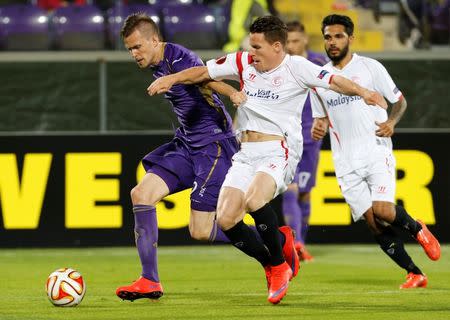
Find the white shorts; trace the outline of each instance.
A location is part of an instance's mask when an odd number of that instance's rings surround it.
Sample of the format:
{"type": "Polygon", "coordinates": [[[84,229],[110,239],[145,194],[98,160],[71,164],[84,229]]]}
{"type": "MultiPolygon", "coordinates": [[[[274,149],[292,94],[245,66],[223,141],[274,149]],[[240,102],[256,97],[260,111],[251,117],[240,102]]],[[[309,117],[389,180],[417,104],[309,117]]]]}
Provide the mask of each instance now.
{"type": "Polygon", "coordinates": [[[347,203],[351,208],[353,220],[356,221],[362,218],[364,213],[371,207],[373,201],[382,201],[395,203],[396,173],[396,164],[395,159],[391,150],[379,146],[380,150],[375,158],[373,162],[364,167],[360,168],[345,175],[337,178],[342,193],[347,203]]]}
{"type": "Polygon", "coordinates": [[[246,193],[254,177],[257,172],[264,172],[270,175],[274,180],[276,184],[276,190],[273,198],[287,189],[287,185],[291,183],[295,173],[296,167],[299,161],[297,157],[291,156],[289,149],[284,141],[274,140],[276,141],[254,142],[245,142],[241,144],[241,149],[232,157],[232,165],[229,170],[222,185],[224,187],[233,187],[241,190],[246,193]]]}

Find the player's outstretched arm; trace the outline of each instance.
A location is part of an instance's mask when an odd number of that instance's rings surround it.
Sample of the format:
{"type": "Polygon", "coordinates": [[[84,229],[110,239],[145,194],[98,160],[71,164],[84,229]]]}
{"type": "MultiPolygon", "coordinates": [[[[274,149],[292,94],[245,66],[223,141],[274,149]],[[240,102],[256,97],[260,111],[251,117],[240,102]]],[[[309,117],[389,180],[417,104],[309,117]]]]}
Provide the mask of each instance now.
{"type": "Polygon", "coordinates": [[[246,101],[246,94],[241,91],[239,91],[230,85],[224,82],[220,81],[215,81],[213,80],[206,83],[205,86],[217,92],[222,95],[229,97],[229,98],[235,107],[237,107],[241,104],[246,101]]]}
{"type": "Polygon", "coordinates": [[[208,70],[206,66],[196,66],[184,70],[177,73],[161,77],[155,80],[147,89],[148,94],[152,96],[156,94],[164,93],[170,90],[171,87],[176,84],[194,84],[203,82],[211,79],[209,75],[208,70]]]}
{"type": "Polygon", "coordinates": [[[244,90],[233,93],[234,94],[230,96],[230,99],[233,104],[233,106],[237,108],[245,102],[247,101],[247,96],[244,90]]]}
{"type": "Polygon", "coordinates": [[[230,85],[221,81],[210,81],[205,84],[205,86],[206,86],[222,95],[229,97],[231,101],[235,107],[239,107],[240,105],[246,101],[246,95],[243,91],[239,91],[230,85]]]}
{"type": "Polygon", "coordinates": [[[392,105],[392,110],[389,116],[387,121],[380,123],[376,121],[376,125],[379,127],[376,131],[376,135],[380,137],[390,137],[394,134],[395,126],[401,119],[407,107],[407,103],[405,98],[401,96],[401,99],[392,105]]]}
{"type": "Polygon", "coordinates": [[[369,90],[360,86],[356,83],[346,78],[341,76],[336,75],[332,77],[330,85],[330,89],[337,92],[347,95],[352,96],[356,95],[361,96],[364,100],[366,104],[379,106],[387,110],[387,103],[383,96],[377,92],[369,90]]]}
{"type": "Polygon", "coordinates": [[[317,141],[323,138],[326,134],[328,129],[329,123],[329,121],[327,117],[323,117],[325,118],[314,118],[311,130],[311,136],[313,140],[317,141]]]}
{"type": "Polygon", "coordinates": [[[206,87],[222,95],[229,97],[236,92],[238,92],[239,91],[230,85],[221,81],[217,81],[211,80],[212,81],[208,81],[203,85],[206,87]]]}

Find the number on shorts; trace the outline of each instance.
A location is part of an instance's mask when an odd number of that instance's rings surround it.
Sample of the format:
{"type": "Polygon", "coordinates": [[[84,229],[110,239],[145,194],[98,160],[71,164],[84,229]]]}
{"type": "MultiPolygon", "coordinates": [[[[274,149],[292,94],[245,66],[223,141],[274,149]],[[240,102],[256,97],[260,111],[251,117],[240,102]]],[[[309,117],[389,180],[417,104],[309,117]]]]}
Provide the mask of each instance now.
{"type": "Polygon", "coordinates": [[[300,172],[299,175],[299,187],[301,188],[305,188],[311,176],[312,175],[308,172],[300,172]]]}

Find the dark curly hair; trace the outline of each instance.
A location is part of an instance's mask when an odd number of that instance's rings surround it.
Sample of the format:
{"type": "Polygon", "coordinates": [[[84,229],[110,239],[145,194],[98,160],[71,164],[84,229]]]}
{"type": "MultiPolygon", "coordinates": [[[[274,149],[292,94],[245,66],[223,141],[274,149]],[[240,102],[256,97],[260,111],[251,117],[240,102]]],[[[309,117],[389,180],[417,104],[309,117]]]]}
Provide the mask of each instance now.
{"type": "Polygon", "coordinates": [[[322,26],[321,30],[323,35],[325,27],[332,25],[341,25],[345,27],[345,30],[349,37],[353,35],[354,27],[354,25],[350,17],[343,15],[332,14],[325,17],[322,22],[322,26]]]}

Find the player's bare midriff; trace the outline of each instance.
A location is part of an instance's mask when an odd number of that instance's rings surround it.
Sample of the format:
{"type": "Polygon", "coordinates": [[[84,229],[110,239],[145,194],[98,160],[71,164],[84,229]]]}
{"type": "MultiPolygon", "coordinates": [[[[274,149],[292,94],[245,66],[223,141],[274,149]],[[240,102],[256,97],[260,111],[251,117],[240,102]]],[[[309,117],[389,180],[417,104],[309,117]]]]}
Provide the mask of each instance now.
{"type": "Polygon", "coordinates": [[[241,135],[241,142],[260,142],[278,140],[283,141],[285,140],[283,136],[268,134],[263,133],[254,131],[246,130],[248,131],[243,131],[241,135]]]}

